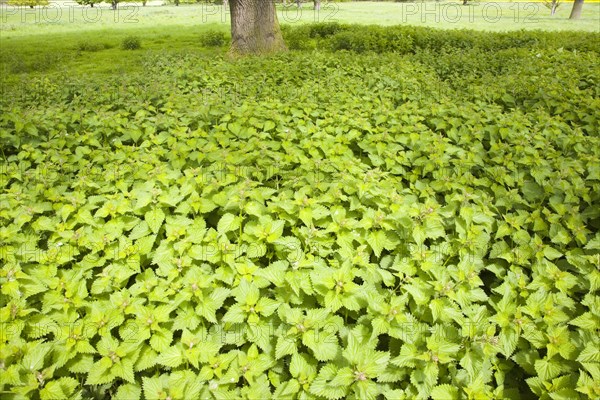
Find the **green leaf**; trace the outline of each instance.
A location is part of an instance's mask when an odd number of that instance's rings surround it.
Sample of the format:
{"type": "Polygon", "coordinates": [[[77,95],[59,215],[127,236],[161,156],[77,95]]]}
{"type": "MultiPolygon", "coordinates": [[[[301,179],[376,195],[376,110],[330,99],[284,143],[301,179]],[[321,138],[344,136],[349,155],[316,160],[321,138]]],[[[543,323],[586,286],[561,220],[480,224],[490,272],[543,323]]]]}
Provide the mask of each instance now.
{"type": "Polygon", "coordinates": [[[217,228],[218,234],[222,235],[230,231],[236,230],[240,227],[241,219],[238,217],[228,213],[222,216],[218,223],[217,228]]]}
{"type": "Polygon", "coordinates": [[[241,306],[237,304],[233,304],[227,311],[223,317],[222,321],[230,323],[241,323],[245,322],[246,318],[246,314],[243,310],[241,306]]]}
{"type": "Polygon", "coordinates": [[[500,346],[503,352],[504,356],[508,359],[512,354],[515,351],[519,337],[519,334],[512,328],[503,328],[499,335],[500,346]]]}
{"type": "Polygon", "coordinates": [[[385,231],[379,230],[370,232],[366,240],[373,250],[376,256],[379,257],[383,249],[387,244],[387,238],[385,231]]]}
{"type": "Polygon", "coordinates": [[[162,399],[163,387],[161,382],[159,378],[142,377],[142,384],[145,398],[148,400],[158,400],[162,399]]]}
{"type": "Polygon", "coordinates": [[[374,400],[378,397],[379,391],[376,383],[369,380],[359,381],[354,384],[354,390],[357,399],[374,400]]]}
{"type": "Polygon", "coordinates": [[[276,242],[282,235],[284,229],[285,221],[281,220],[276,220],[267,225],[268,229],[267,231],[268,233],[266,240],[270,243],[276,242]]]}
{"type": "Polygon", "coordinates": [[[89,372],[87,377],[86,384],[91,385],[97,385],[110,383],[116,378],[113,374],[109,372],[112,362],[106,357],[105,357],[94,364],[89,372]]]}
{"type": "Polygon", "coordinates": [[[51,349],[51,345],[46,343],[42,344],[38,343],[28,350],[22,361],[23,366],[30,371],[38,371],[42,369],[44,365],[44,359],[51,349]]]}
{"type": "Polygon", "coordinates": [[[433,400],[458,400],[459,396],[458,389],[452,386],[447,384],[442,384],[444,385],[439,385],[433,388],[430,395],[433,400]]]}
{"type": "Polygon", "coordinates": [[[319,331],[311,331],[303,333],[302,340],[303,344],[309,348],[312,352],[313,357],[320,361],[326,361],[334,359],[340,350],[339,343],[335,334],[327,331],[327,328],[319,331]]]}
{"type": "Polygon", "coordinates": [[[545,359],[536,360],[534,366],[537,373],[539,377],[543,380],[547,381],[559,375],[563,370],[562,366],[558,360],[544,358],[545,359]]]}
{"type": "Polygon", "coordinates": [[[68,377],[64,377],[57,380],[53,380],[47,383],[40,392],[40,396],[41,400],[62,400],[66,398],[70,398],[73,394],[79,385],[79,383],[76,379],[68,377]]]}
{"type": "Polygon", "coordinates": [[[167,349],[159,354],[156,360],[157,363],[164,365],[171,368],[176,368],[184,362],[183,354],[180,348],[176,346],[172,346],[167,349]]]}
{"type": "Polygon", "coordinates": [[[152,232],[156,234],[160,229],[165,219],[165,213],[159,208],[155,208],[145,213],[145,220],[152,232]]]}
{"type": "Polygon", "coordinates": [[[139,400],[141,397],[141,393],[142,391],[139,385],[133,384],[124,384],[119,386],[114,398],[116,400],[139,400]]]}
{"type": "Polygon", "coordinates": [[[287,355],[292,355],[297,353],[297,347],[295,341],[292,337],[281,336],[277,339],[276,350],[276,359],[279,359],[287,355]]]}
{"type": "Polygon", "coordinates": [[[563,254],[557,250],[551,247],[544,247],[544,251],[543,249],[544,255],[545,257],[550,260],[553,260],[561,257],[563,254]]]}

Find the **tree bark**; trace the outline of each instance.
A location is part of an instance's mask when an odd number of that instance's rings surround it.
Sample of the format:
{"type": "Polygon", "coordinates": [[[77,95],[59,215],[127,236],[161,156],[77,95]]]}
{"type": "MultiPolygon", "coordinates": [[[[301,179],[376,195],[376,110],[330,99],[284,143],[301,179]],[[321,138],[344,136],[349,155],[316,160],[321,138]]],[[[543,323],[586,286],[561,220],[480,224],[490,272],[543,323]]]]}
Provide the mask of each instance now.
{"type": "Polygon", "coordinates": [[[230,52],[235,55],[272,53],[286,50],[276,14],[275,2],[272,0],[230,0],[231,29],[232,45],[230,52]]]}
{"type": "Polygon", "coordinates": [[[573,6],[569,19],[579,19],[581,16],[584,0],[574,0],[573,6]]]}
{"type": "Polygon", "coordinates": [[[321,0],[314,0],[314,10],[320,10],[321,6],[321,0]]]}

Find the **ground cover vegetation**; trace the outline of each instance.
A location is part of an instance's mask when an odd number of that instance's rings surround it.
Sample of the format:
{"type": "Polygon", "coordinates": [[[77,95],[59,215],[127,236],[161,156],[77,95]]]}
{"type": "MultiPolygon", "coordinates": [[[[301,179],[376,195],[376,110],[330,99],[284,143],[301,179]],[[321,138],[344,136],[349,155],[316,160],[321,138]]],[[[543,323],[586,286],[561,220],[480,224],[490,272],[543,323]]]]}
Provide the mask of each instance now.
{"type": "Polygon", "coordinates": [[[436,31],[410,27],[359,27],[335,23],[281,28],[290,52],[267,57],[226,58],[227,36],[213,30],[195,38],[197,50],[186,50],[175,32],[167,38],[173,50],[155,50],[151,37],[138,34],[111,39],[96,35],[85,44],[66,40],[59,61],[23,46],[12,59],[4,56],[0,124],[0,260],[0,387],[3,398],[189,399],[193,398],[362,399],[591,399],[600,396],[600,233],[599,58],[598,33],[436,31]],[[119,55],[117,65],[101,65],[110,55],[119,55]]]}

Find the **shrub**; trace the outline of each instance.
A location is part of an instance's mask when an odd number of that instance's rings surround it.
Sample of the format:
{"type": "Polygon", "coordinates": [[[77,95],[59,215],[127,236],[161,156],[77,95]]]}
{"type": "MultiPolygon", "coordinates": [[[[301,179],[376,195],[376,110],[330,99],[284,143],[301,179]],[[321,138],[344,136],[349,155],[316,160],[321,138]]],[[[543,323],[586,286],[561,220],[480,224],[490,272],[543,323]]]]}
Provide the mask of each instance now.
{"type": "Polygon", "coordinates": [[[515,48],[576,50],[598,52],[598,33],[571,32],[567,35],[559,32],[522,31],[498,33],[493,33],[468,30],[439,30],[421,27],[407,26],[382,27],[378,26],[356,26],[333,23],[318,23],[306,25],[282,27],[284,37],[290,49],[304,50],[313,48],[362,52],[372,51],[377,53],[394,52],[400,53],[415,52],[421,49],[425,50],[440,51],[444,49],[457,50],[474,48],[492,52],[515,48]]]}
{"type": "Polygon", "coordinates": [[[227,35],[225,32],[216,30],[210,30],[206,32],[201,36],[201,44],[205,47],[221,47],[227,44],[229,40],[227,35]]]}
{"type": "Polygon", "coordinates": [[[31,8],[35,7],[36,6],[45,6],[49,5],[49,1],[47,0],[9,0],[8,3],[9,5],[20,6],[27,6],[31,8]]]}
{"type": "Polygon", "coordinates": [[[106,43],[101,43],[83,42],[79,42],[76,47],[78,51],[83,52],[95,52],[107,49],[112,47],[110,44],[106,43]]]}
{"type": "Polygon", "coordinates": [[[335,51],[340,50],[348,50],[360,53],[370,51],[380,53],[389,52],[408,53],[412,48],[412,38],[394,29],[384,28],[372,26],[373,27],[352,27],[352,29],[340,30],[330,37],[330,48],[335,51]]]}
{"type": "Polygon", "coordinates": [[[309,50],[314,49],[319,46],[317,46],[317,40],[310,36],[310,32],[311,26],[303,26],[293,27],[289,25],[282,25],[281,28],[286,44],[290,50],[309,50]]]}
{"type": "Polygon", "coordinates": [[[329,37],[345,29],[343,25],[333,22],[335,23],[317,23],[309,25],[308,27],[310,37],[313,38],[317,37],[324,38],[329,37]]]}
{"type": "Polygon", "coordinates": [[[126,38],[125,38],[122,43],[122,49],[127,50],[136,50],[141,48],[141,42],[139,38],[134,36],[130,36],[126,38]]]}

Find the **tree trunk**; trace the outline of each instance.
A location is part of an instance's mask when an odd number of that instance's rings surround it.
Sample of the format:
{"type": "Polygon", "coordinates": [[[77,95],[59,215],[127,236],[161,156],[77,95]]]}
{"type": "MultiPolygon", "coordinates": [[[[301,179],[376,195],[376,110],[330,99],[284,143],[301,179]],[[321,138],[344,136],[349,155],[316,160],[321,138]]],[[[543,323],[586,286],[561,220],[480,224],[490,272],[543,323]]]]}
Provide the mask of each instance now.
{"type": "Polygon", "coordinates": [[[321,0],[314,0],[314,10],[320,10],[321,6],[321,0]]]}
{"type": "Polygon", "coordinates": [[[468,0],[463,0],[463,5],[467,5],[468,0]]]}
{"type": "Polygon", "coordinates": [[[551,9],[551,15],[553,16],[555,15],[558,4],[557,0],[553,0],[552,2],[551,9]]]}
{"type": "Polygon", "coordinates": [[[581,16],[584,0],[574,0],[573,6],[569,19],[579,19],[581,16]]]}
{"type": "Polygon", "coordinates": [[[94,3],[90,3],[91,8],[95,7],[94,6],[94,3]]]}
{"type": "Polygon", "coordinates": [[[275,2],[271,0],[230,0],[231,30],[232,42],[231,53],[235,55],[242,54],[256,54],[269,53],[286,50],[277,17],[275,6],[275,2]]]}
{"type": "Polygon", "coordinates": [[[296,0],[297,7],[300,8],[301,6],[301,0],[296,0]]]}

